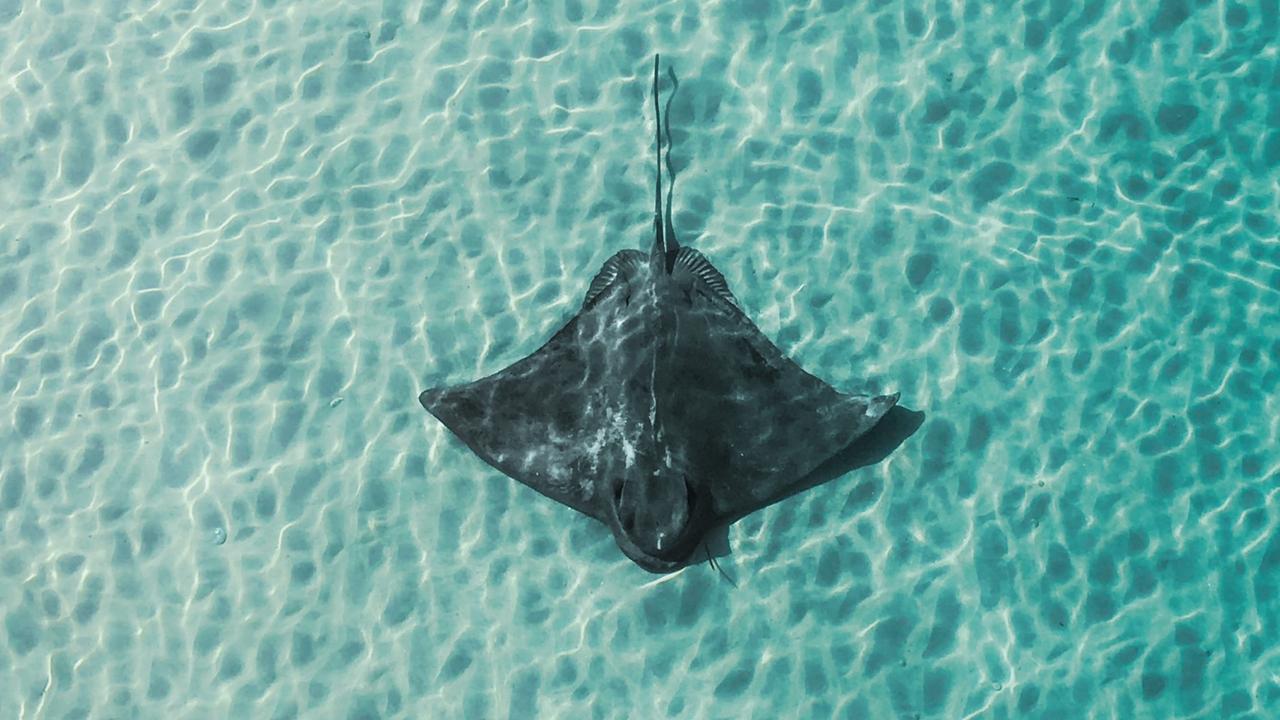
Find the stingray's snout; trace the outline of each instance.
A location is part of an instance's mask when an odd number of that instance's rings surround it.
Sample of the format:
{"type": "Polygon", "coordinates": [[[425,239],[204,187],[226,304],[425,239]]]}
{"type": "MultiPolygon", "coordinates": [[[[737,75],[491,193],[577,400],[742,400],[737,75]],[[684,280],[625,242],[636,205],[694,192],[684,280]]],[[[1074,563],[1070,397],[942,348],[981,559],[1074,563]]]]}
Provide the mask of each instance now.
{"type": "Polygon", "coordinates": [[[609,523],[621,550],[636,562],[647,569],[657,572],[667,572],[678,568],[691,552],[692,545],[690,541],[693,494],[683,477],[664,477],[656,474],[648,477],[628,480],[618,479],[612,483],[608,506],[609,523]]]}

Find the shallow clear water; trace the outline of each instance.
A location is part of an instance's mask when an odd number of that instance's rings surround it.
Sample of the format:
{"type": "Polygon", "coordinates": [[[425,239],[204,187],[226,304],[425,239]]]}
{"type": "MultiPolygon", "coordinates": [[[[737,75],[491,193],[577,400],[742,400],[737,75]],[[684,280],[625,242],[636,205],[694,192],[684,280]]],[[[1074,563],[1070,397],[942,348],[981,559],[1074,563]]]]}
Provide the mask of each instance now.
{"type": "Polygon", "coordinates": [[[1272,717],[1280,700],[1280,251],[1280,67],[1277,0],[1005,3],[561,2],[0,2],[0,668],[0,717],[533,717],[1272,717]],[[736,588],[704,564],[658,578],[623,558],[605,528],[524,488],[481,463],[416,404],[421,388],[494,371],[534,349],[571,314],[600,262],[651,237],[649,71],[656,50],[681,78],[671,113],[677,232],[719,265],[750,316],[802,365],[843,389],[897,391],[926,421],[893,455],[737,522],[721,562],[736,588]]]}

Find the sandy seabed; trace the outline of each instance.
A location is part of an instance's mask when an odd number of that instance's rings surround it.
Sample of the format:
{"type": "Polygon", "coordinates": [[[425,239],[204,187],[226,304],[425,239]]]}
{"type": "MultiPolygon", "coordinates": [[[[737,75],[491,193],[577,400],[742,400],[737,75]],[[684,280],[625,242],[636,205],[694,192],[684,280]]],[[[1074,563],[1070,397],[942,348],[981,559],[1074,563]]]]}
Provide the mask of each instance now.
{"type": "Polygon", "coordinates": [[[0,513],[0,718],[811,717],[889,718],[1266,717],[1280,702],[1280,243],[1277,238],[1280,121],[1277,2],[991,3],[577,2],[0,2],[0,513]],[[534,349],[573,312],[600,262],[650,238],[653,127],[647,101],[652,53],[672,64],[681,82],[671,107],[677,233],[712,258],[757,324],[806,368],[846,390],[897,391],[925,422],[892,456],[743,519],[730,528],[723,566],[736,588],[704,564],[661,578],[633,566],[601,527],[485,466],[416,404],[420,389],[493,372],[534,349]]]}

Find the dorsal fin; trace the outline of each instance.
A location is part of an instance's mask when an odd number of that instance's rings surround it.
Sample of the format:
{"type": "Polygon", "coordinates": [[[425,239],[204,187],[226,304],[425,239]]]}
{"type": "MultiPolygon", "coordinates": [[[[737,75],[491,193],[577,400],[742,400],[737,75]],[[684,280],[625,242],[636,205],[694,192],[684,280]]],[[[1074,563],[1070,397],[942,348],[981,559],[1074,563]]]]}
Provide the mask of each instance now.
{"type": "Polygon", "coordinates": [[[638,268],[642,266],[645,261],[645,255],[640,250],[628,249],[617,252],[607,260],[591,282],[583,303],[584,308],[588,307],[620,276],[636,276],[638,268]]]}
{"type": "Polygon", "coordinates": [[[698,251],[690,247],[685,246],[680,248],[676,256],[673,272],[677,270],[684,270],[697,278],[711,292],[736,307],[740,307],[738,302],[730,290],[725,279],[718,269],[713,266],[709,260],[698,251]]]}

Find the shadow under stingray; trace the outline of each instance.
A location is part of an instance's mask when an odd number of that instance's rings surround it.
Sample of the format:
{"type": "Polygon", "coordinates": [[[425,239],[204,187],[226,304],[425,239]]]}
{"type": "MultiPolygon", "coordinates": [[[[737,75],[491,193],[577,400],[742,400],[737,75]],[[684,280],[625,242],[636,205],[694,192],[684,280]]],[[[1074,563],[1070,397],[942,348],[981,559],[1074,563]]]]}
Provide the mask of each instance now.
{"type": "MultiPolygon", "coordinates": [[[[843,476],[855,470],[879,463],[890,455],[922,426],[926,416],[923,411],[913,411],[896,405],[887,412],[875,427],[819,466],[786,492],[771,499],[764,507],[768,507],[812,488],[843,476]]],[[[701,560],[723,558],[732,555],[728,540],[729,527],[747,515],[754,514],[755,510],[735,515],[719,526],[708,531],[704,538],[705,552],[694,554],[689,560],[689,565],[697,564],[701,560]]]]}

